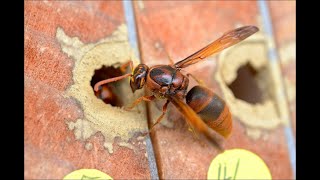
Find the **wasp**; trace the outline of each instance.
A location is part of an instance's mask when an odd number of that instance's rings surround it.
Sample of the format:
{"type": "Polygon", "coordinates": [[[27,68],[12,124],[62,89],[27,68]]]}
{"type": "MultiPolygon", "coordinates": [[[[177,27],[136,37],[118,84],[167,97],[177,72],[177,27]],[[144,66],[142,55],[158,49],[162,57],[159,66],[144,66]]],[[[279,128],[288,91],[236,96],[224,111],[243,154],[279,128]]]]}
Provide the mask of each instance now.
{"type": "Polygon", "coordinates": [[[157,65],[149,67],[145,64],[140,64],[133,68],[133,63],[130,61],[122,65],[121,69],[130,65],[131,72],[120,76],[103,80],[95,84],[94,90],[98,91],[100,86],[108,83],[121,80],[127,77],[130,77],[130,86],[133,93],[137,90],[145,87],[153,93],[149,96],[143,96],[134,101],[131,106],[127,107],[127,111],[131,109],[142,101],[146,101],[149,102],[157,98],[166,99],[166,101],[162,108],[162,114],[150,128],[150,132],[156,124],[158,124],[163,118],[167,111],[168,104],[171,103],[185,116],[186,121],[191,129],[197,136],[202,135],[210,141],[210,142],[221,150],[221,146],[218,142],[222,139],[230,136],[232,129],[232,117],[229,108],[223,99],[206,87],[202,85],[196,85],[189,91],[187,91],[189,83],[189,76],[193,78],[200,84],[198,79],[191,74],[184,75],[181,71],[182,69],[199,62],[210,56],[219,52],[242,41],[258,31],[259,29],[254,26],[245,26],[231,30],[225,33],[219,38],[193,54],[178,62],[167,65],[157,65]]]}

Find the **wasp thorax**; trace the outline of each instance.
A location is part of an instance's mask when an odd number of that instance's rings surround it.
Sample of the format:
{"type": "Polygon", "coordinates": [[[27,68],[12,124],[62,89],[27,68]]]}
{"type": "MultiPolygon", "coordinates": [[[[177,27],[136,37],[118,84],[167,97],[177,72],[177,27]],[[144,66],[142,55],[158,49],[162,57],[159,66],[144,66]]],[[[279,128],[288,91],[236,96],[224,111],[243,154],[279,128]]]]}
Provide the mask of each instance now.
{"type": "Polygon", "coordinates": [[[147,65],[143,64],[139,64],[134,70],[130,80],[130,85],[133,93],[135,90],[140,89],[143,87],[146,81],[146,78],[148,70],[149,69],[147,65]]]}

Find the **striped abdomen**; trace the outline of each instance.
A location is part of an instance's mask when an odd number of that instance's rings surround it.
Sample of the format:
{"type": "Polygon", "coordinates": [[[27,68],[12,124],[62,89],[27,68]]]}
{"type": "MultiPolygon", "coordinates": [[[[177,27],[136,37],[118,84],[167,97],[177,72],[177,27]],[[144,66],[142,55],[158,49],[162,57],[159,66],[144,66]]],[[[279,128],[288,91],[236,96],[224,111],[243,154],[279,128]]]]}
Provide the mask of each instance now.
{"type": "Polygon", "coordinates": [[[232,118],[229,109],[224,100],[220,98],[217,94],[213,93],[210,89],[200,86],[194,86],[188,93],[186,97],[186,101],[189,106],[195,111],[208,126],[226,138],[230,135],[232,128],[232,118]]]}

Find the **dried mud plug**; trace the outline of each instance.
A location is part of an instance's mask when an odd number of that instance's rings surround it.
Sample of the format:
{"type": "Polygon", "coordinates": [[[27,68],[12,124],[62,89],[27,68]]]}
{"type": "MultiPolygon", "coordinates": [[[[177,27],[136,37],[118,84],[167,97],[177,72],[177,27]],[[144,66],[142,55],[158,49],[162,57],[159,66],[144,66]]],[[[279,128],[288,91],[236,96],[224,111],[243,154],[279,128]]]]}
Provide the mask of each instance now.
{"type": "Polygon", "coordinates": [[[115,152],[114,146],[119,146],[131,149],[135,152],[145,148],[145,146],[138,146],[131,143],[136,138],[135,134],[139,134],[148,130],[145,106],[137,106],[141,113],[126,111],[120,108],[142,95],[142,91],[134,94],[127,87],[126,81],[118,81],[113,83],[109,83],[98,88],[98,92],[93,91],[94,85],[99,81],[117,76],[120,76],[131,70],[127,69],[121,69],[121,65],[131,60],[136,64],[140,61],[134,56],[134,52],[129,43],[127,37],[127,27],[123,24],[118,27],[111,35],[93,43],[82,43],[78,37],[69,37],[62,29],[58,27],[56,37],[61,46],[62,51],[74,60],[74,65],[72,71],[72,83],[68,88],[65,94],[65,98],[70,98],[76,101],[83,114],[81,118],[75,120],[67,119],[65,122],[69,130],[73,132],[76,140],[84,142],[97,135],[103,137],[102,147],[110,154],[115,152]]]}
{"type": "Polygon", "coordinates": [[[286,103],[279,99],[279,90],[282,82],[280,81],[278,67],[277,63],[273,63],[269,59],[268,53],[269,49],[269,38],[262,32],[256,34],[249,39],[236,46],[224,51],[219,55],[218,62],[218,67],[214,77],[218,83],[220,89],[224,96],[224,99],[227,104],[234,119],[239,120],[242,124],[244,126],[246,135],[252,139],[256,140],[260,138],[268,138],[268,133],[282,125],[286,125],[288,122],[287,118],[281,118],[282,112],[286,112],[286,103]]]}

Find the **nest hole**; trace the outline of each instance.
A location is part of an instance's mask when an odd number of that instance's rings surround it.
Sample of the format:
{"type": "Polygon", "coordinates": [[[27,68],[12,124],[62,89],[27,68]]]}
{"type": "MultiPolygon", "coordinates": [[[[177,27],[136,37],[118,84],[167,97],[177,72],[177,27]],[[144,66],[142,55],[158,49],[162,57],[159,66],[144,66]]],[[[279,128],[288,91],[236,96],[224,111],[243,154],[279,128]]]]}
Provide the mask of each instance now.
{"type": "Polygon", "coordinates": [[[231,90],[236,98],[240,99],[247,102],[251,104],[263,103],[263,101],[267,98],[269,98],[269,94],[267,90],[267,86],[268,82],[266,80],[265,82],[266,72],[267,74],[266,68],[262,68],[262,69],[258,71],[251,66],[249,62],[248,63],[240,67],[237,71],[237,76],[235,80],[227,86],[231,89],[231,90]]]}
{"type": "Polygon", "coordinates": [[[121,81],[118,81],[106,84],[100,86],[98,92],[94,91],[94,85],[99,81],[115,77],[120,76],[124,74],[125,73],[121,71],[119,67],[115,67],[114,65],[110,66],[107,66],[103,65],[100,69],[96,69],[92,78],[90,82],[92,89],[94,93],[97,98],[102,100],[104,103],[109,104],[112,106],[121,107],[124,105],[122,98],[121,100],[122,94],[122,92],[120,86],[121,81]]]}

